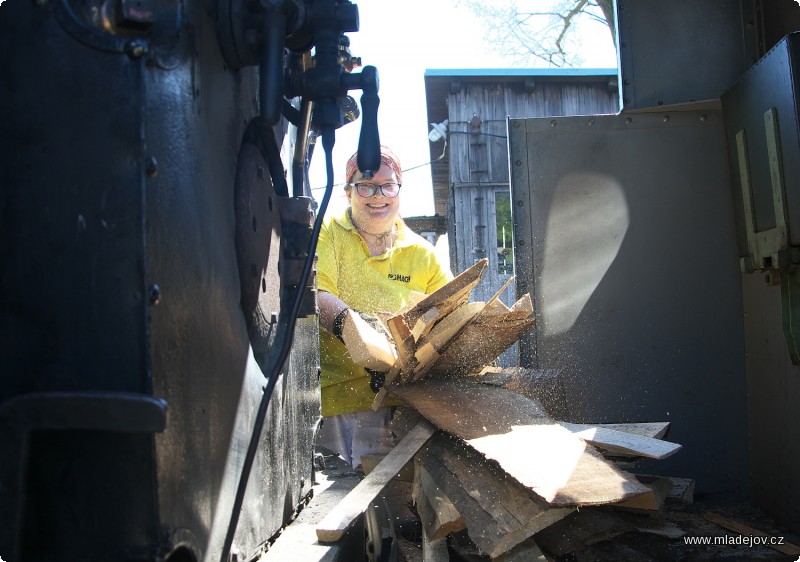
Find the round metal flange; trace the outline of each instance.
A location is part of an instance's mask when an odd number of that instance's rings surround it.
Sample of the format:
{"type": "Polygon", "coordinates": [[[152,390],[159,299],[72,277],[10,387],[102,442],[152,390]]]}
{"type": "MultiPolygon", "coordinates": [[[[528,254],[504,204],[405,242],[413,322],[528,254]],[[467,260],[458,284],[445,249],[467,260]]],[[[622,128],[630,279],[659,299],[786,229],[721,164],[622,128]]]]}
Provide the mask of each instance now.
{"type": "Polygon", "coordinates": [[[242,145],[238,158],[235,188],[235,240],[241,290],[241,302],[253,351],[257,354],[268,351],[277,330],[281,307],[281,224],[279,206],[265,158],[257,145],[246,140],[242,145]]]}

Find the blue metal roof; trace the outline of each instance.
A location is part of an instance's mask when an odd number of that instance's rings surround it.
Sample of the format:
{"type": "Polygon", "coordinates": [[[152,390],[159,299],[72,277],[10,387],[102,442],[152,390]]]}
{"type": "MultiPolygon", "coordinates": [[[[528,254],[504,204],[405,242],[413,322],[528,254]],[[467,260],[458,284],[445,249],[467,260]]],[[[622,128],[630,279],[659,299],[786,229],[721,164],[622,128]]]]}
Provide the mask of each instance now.
{"type": "Polygon", "coordinates": [[[466,69],[426,69],[424,77],[451,77],[455,76],[466,77],[479,77],[483,78],[492,77],[564,77],[605,76],[618,74],[618,68],[506,68],[484,69],[464,68],[466,69]]]}

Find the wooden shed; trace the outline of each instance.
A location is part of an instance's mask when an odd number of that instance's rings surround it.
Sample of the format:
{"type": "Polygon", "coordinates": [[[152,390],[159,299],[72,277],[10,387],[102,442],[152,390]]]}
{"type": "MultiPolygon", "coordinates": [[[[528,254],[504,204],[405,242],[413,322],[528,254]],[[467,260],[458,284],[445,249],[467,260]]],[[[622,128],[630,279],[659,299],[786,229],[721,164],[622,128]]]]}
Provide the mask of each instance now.
{"type": "MultiPolygon", "coordinates": [[[[620,107],[616,69],[547,69],[429,70],[425,74],[427,113],[432,132],[438,128],[444,135],[432,134],[430,149],[435,215],[446,218],[451,267],[454,272],[463,271],[480,259],[488,258],[489,266],[482,282],[475,292],[475,299],[486,300],[514,275],[507,131],[507,119],[512,118],[609,114],[617,114],[620,107]]],[[[503,367],[517,365],[516,349],[512,348],[500,360],[503,367]]],[[[515,302],[516,289],[513,281],[501,298],[504,302],[515,302]]]]}

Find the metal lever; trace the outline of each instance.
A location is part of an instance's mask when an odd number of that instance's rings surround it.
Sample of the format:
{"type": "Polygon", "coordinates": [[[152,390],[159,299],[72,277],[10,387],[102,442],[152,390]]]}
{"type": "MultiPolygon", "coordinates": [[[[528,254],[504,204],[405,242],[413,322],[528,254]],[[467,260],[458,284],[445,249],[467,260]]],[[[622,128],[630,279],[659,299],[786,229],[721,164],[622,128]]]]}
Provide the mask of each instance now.
{"type": "Polygon", "coordinates": [[[362,115],[362,122],[358,146],[357,165],[364,178],[371,179],[381,166],[380,141],[377,118],[378,107],[380,102],[378,94],[378,88],[379,82],[377,69],[373,66],[365,66],[361,73],[361,80],[363,93],[361,97],[362,115]]]}

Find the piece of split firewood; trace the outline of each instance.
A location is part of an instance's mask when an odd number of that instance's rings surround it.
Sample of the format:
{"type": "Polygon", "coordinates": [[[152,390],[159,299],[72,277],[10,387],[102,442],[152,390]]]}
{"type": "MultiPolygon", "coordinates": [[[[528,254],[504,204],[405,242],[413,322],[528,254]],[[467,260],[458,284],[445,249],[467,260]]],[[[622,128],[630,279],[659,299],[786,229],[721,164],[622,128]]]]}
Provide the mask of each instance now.
{"type": "Polygon", "coordinates": [[[394,364],[397,358],[395,347],[388,338],[369,325],[360,315],[352,310],[347,310],[342,332],[345,345],[354,363],[360,366],[384,372],[389,370],[394,364]]]}

